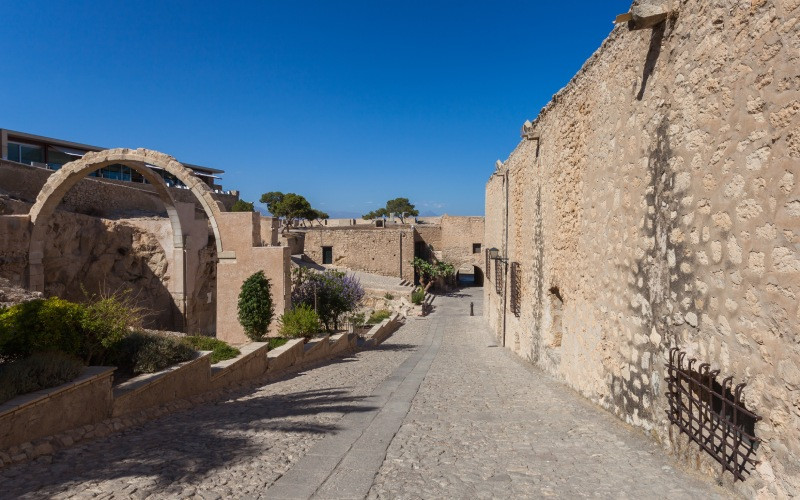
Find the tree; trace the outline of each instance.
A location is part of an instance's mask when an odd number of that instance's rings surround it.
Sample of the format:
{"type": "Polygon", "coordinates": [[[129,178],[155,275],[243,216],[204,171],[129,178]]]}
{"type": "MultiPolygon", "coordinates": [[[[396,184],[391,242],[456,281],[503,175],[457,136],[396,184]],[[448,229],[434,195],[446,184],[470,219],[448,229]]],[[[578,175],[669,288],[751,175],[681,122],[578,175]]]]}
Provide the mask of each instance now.
{"type": "Polygon", "coordinates": [[[309,221],[328,218],[328,214],[312,208],[309,202],[303,196],[293,193],[269,192],[263,194],[260,199],[261,203],[266,204],[268,210],[273,216],[285,220],[285,227],[290,225],[295,220],[299,220],[304,219],[309,221]]]}
{"type": "Polygon", "coordinates": [[[258,271],[245,280],[241,288],[238,300],[238,319],[248,337],[255,341],[261,341],[266,334],[274,315],[274,308],[270,290],[271,286],[269,279],[265,277],[263,271],[258,271]]]}
{"type": "Polygon", "coordinates": [[[239,199],[232,205],[231,212],[251,212],[255,211],[254,208],[254,204],[251,202],[247,202],[243,200],[239,199]]]}
{"type": "Polygon", "coordinates": [[[338,328],[339,321],[342,315],[356,311],[366,293],[357,278],[347,275],[342,271],[329,270],[318,272],[305,268],[299,268],[294,271],[292,297],[292,304],[305,304],[315,309],[327,331],[338,328]]]}
{"type": "Polygon", "coordinates": [[[368,220],[388,216],[394,213],[400,216],[402,222],[405,222],[405,216],[418,216],[419,212],[414,205],[410,203],[408,198],[395,198],[395,199],[387,201],[385,208],[381,208],[370,212],[361,217],[368,220]]]}
{"type": "Polygon", "coordinates": [[[448,279],[455,275],[455,267],[451,264],[443,261],[429,262],[416,256],[412,261],[412,265],[419,275],[421,285],[424,291],[428,291],[437,278],[448,279]]]}

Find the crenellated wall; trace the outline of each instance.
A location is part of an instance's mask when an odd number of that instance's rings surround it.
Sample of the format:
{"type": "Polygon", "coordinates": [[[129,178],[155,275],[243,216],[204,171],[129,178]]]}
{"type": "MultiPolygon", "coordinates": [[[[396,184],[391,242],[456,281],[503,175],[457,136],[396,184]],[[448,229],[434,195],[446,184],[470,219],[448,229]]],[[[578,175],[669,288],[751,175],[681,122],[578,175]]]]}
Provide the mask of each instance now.
{"type": "Polygon", "coordinates": [[[743,2],[683,0],[668,21],[650,29],[632,30],[620,24],[580,71],[523,132],[523,140],[487,182],[485,247],[498,247],[518,269],[519,315],[512,310],[505,264],[498,261],[487,274],[485,314],[493,330],[506,346],[626,421],[647,430],[667,448],[711,475],[719,475],[719,465],[676,432],[666,419],[665,364],[669,347],[678,347],[738,382],[746,382],[745,405],[763,417],[754,429],[763,442],[758,451],[759,464],[749,479],[734,486],[747,496],[800,496],[800,225],[800,2],[743,2]],[[495,265],[499,266],[506,282],[496,290],[495,265]]]}

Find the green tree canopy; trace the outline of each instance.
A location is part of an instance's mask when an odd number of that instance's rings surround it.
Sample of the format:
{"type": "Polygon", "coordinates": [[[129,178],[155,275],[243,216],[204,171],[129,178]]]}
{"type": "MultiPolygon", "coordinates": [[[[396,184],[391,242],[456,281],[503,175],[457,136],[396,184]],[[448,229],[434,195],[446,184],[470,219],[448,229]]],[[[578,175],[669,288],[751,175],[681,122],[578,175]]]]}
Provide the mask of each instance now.
{"type": "Polygon", "coordinates": [[[239,199],[232,205],[231,212],[251,212],[255,211],[253,202],[247,202],[243,200],[239,199]]]}
{"type": "Polygon", "coordinates": [[[292,221],[302,219],[309,220],[328,219],[328,214],[319,210],[312,208],[309,202],[303,196],[293,193],[270,192],[262,194],[260,202],[266,205],[269,212],[275,217],[285,219],[288,226],[292,221]]]}
{"type": "Polygon", "coordinates": [[[404,223],[405,216],[418,216],[419,212],[414,205],[410,203],[409,199],[400,197],[387,201],[385,208],[381,208],[370,212],[361,217],[368,220],[380,217],[389,216],[393,213],[397,214],[404,223]]]}

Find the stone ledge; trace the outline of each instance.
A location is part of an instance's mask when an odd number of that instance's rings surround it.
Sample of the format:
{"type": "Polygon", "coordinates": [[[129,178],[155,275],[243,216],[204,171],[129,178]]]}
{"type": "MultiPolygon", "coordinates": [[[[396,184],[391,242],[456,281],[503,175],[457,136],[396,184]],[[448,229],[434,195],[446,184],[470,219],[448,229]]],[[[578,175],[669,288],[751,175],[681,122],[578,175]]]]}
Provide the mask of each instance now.
{"type": "Polygon", "coordinates": [[[85,368],[85,372],[72,381],[58,386],[29,393],[18,396],[0,405],[0,418],[5,418],[11,414],[25,410],[43,403],[47,399],[55,395],[67,393],[77,389],[81,386],[90,383],[99,378],[111,375],[116,369],[115,367],[92,366],[85,368]]]}
{"type": "Polygon", "coordinates": [[[169,401],[184,398],[210,390],[210,376],[211,370],[210,361],[211,351],[201,351],[195,359],[170,367],[158,373],[142,375],[122,384],[113,390],[114,399],[112,416],[121,416],[134,411],[165,403],[169,401]]]}
{"type": "Polygon", "coordinates": [[[104,419],[110,414],[112,405],[111,388],[111,378],[115,368],[105,367],[88,367],[82,375],[75,380],[60,386],[23,395],[13,399],[3,405],[0,415],[0,450],[6,449],[50,435],[104,419]]]}
{"type": "Polygon", "coordinates": [[[221,361],[211,365],[211,376],[210,381],[212,388],[220,389],[233,384],[252,379],[256,379],[262,376],[267,372],[268,366],[268,343],[264,342],[256,342],[240,347],[241,354],[233,359],[221,361]]]}

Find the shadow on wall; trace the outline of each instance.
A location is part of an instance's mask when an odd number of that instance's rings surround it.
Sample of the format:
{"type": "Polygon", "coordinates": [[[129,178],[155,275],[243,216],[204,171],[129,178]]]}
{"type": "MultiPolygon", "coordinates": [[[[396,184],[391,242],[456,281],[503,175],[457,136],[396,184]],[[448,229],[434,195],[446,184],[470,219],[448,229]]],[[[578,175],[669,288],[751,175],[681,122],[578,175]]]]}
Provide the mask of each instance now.
{"type": "MultiPolygon", "coordinates": [[[[153,494],[179,496],[183,487],[174,492],[166,487],[177,479],[186,484],[200,484],[210,471],[252,462],[252,458],[264,454],[270,448],[285,449],[281,441],[299,433],[312,434],[329,434],[338,431],[337,419],[329,415],[372,411],[378,408],[364,403],[366,396],[349,396],[349,387],[334,388],[246,398],[247,391],[231,394],[229,400],[213,405],[205,405],[161,419],[159,423],[127,433],[125,440],[113,436],[93,443],[79,454],[56,454],[53,465],[38,463],[29,465],[29,480],[14,491],[3,491],[12,498],[36,492],[37,496],[51,496],[67,485],[126,478],[132,474],[150,477],[154,484],[150,489],[141,485],[137,493],[143,496],[153,494]],[[67,460],[70,466],[68,474],[48,474],[54,465],[67,460]],[[297,418],[320,414],[328,415],[316,420],[297,418]],[[252,436],[265,436],[268,442],[260,441],[252,436]],[[170,441],[169,446],[163,446],[166,435],[170,441]]],[[[261,480],[269,484],[281,475],[269,468],[261,468],[261,480]]],[[[345,358],[337,362],[350,362],[345,358]]]]}
{"type": "Polygon", "coordinates": [[[46,296],[56,296],[81,303],[89,296],[130,290],[131,297],[137,304],[151,312],[145,319],[145,327],[174,330],[177,310],[168,288],[169,272],[166,254],[155,236],[140,229],[111,221],[60,212],[56,212],[49,221],[46,232],[44,259],[46,296]]]}
{"type": "Polygon", "coordinates": [[[644,96],[648,81],[654,70],[660,54],[663,41],[667,26],[667,22],[663,22],[652,28],[649,49],[646,58],[643,70],[641,86],[636,98],[640,102],[644,96]]]}

